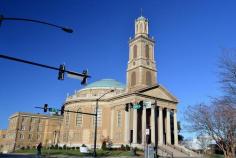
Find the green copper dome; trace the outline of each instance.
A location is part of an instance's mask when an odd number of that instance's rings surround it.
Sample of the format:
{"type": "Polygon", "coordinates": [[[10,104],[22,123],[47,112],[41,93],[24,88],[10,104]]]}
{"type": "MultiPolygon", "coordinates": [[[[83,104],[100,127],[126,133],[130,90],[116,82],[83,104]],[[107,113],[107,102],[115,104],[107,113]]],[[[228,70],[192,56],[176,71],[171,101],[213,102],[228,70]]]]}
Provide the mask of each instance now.
{"type": "Polygon", "coordinates": [[[90,84],[85,87],[84,89],[93,88],[119,88],[124,89],[125,87],[125,85],[124,84],[117,81],[113,79],[103,79],[98,81],[97,81],[90,84]]]}

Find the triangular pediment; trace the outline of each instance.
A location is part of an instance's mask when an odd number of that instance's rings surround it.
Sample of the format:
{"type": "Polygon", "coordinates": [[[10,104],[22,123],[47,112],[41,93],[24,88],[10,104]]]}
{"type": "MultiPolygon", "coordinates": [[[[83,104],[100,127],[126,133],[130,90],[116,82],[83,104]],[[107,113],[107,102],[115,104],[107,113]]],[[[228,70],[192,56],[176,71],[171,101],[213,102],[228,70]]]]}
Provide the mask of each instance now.
{"type": "Polygon", "coordinates": [[[140,90],[140,94],[141,93],[145,95],[151,96],[153,97],[162,99],[171,101],[176,102],[178,102],[177,98],[174,96],[161,85],[157,85],[146,89],[140,90]]]}

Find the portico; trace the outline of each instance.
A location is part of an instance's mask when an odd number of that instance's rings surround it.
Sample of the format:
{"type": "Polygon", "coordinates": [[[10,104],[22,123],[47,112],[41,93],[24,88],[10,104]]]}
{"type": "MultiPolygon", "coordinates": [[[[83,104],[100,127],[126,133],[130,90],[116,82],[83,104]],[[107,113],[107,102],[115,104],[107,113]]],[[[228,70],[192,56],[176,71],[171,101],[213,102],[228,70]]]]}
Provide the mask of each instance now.
{"type": "Polygon", "coordinates": [[[128,145],[130,142],[134,146],[150,144],[157,145],[162,146],[160,145],[168,144],[177,145],[178,143],[178,137],[177,120],[176,109],[173,109],[162,106],[158,106],[155,102],[149,107],[143,106],[143,108],[141,109],[135,109],[127,111],[125,111],[125,128],[126,134],[125,141],[128,145]],[[130,128],[130,120],[131,120],[133,124],[133,128],[130,128]],[[132,119],[130,119],[130,113],[133,112],[132,119]],[[130,136],[132,136],[131,140],[130,136]]]}

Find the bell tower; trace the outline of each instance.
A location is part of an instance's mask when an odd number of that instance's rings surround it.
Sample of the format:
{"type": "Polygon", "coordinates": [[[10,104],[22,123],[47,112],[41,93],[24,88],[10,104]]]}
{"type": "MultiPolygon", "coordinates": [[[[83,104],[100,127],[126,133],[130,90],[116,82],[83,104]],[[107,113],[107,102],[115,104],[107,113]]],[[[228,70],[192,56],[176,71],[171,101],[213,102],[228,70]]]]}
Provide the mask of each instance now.
{"type": "Polygon", "coordinates": [[[154,39],[149,37],[148,30],[148,21],[145,17],[141,16],[139,18],[135,20],[135,34],[134,38],[130,39],[129,42],[129,58],[127,72],[127,85],[128,91],[134,91],[138,89],[148,87],[153,85],[157,83],[157,75],[156,64],[154,58],[154,46],[155,42],[154,39]]]}

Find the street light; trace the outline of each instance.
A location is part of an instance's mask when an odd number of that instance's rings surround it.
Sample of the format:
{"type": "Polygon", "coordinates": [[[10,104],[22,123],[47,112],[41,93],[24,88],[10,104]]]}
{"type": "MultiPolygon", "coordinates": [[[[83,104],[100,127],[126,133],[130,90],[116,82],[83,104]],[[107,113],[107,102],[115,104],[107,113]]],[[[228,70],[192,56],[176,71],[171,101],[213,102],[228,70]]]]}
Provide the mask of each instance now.
{"type": "Polygon", "coordinates": [[[95,132],[94,137],[94,154],[93,152],[95,158],[97,156],[96,153],[96,147],[97,133],[97,120],[98,106],[98,101],[107,94],[115,91],[114,90],[114,89],[111,90],[105,93],[97,99],[96,100],[96,104],[95,119],[95,127],[94,131],[95,129],[94,134],[95,132]]]}
{"type": "Polygon", "coordinates": [[[5,17],[2,15],[0,15],[0,27],[3,20],[9,20],[26,21],[30,22],[39,23],[47,25],[54,27],[59,28],[65,32],[70,33],[74,32],[73,31],[72,29],[57,25],[50,23],[37,20],[30,19],[24,18],[19,18],[9,17],[5,17]]]}

